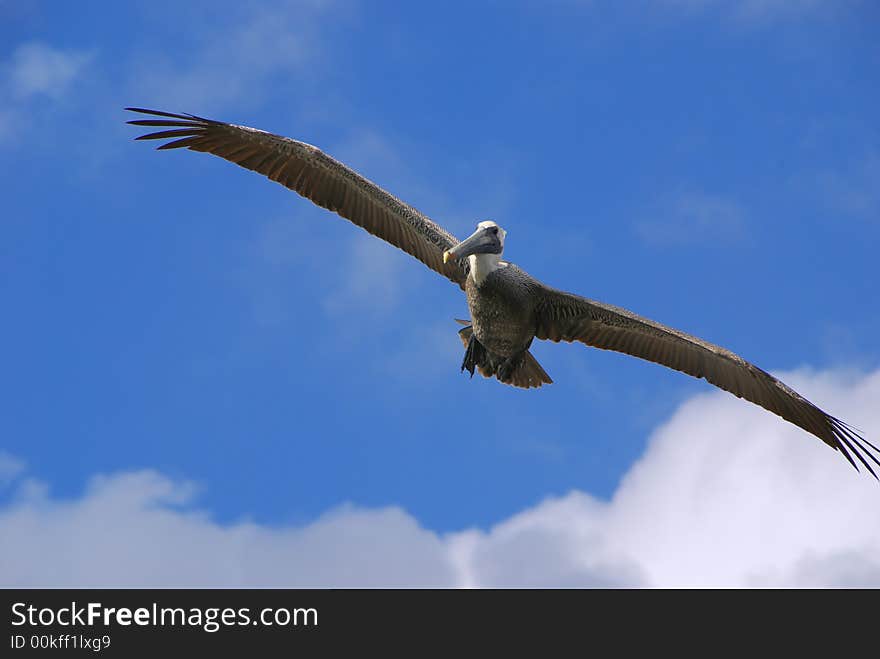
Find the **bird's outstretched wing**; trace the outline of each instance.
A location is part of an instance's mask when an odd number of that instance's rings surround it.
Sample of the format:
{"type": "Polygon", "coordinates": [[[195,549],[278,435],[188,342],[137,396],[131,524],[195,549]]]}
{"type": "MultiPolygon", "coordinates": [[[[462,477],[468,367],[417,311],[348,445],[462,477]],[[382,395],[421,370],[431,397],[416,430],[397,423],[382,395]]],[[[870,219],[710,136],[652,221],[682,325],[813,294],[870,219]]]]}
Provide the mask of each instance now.
{"type": "Polygon", "coordinates": [[[163,130],[143,135],[136,139],[168,139],[173,140],[160,146],[159,150],[181,148],[210,153],[262,174],[307,198],[316,204],[334,212],[413,256],[433,270],[443,275],[463,288],[467,277],[466,263],[462,261],[443,262],[443,253],[460,241],[421,213],[312,145],[252,128],[225,123],[187,114],[175,114],[139,108],[125,108],[131,111],[163,118],[140,119],[127,122],[133,125],[164,128],[163,130]]]}
{"type": "Polygon", "coordinates": [[[707,381],[720,388],[763,407],[816,436],[833,448],[840,451],[854,467],[858,468],[851,453],[877,478],[869,460],[880,466],[880,462],[867,447],[880,454],[880,450],[843,422],[823,411],[776,378],[728,350],[637,315],[627,310],[545,287],[537,312],[536,338],[554,341],[581,342],[589,346],[620,352],[657,363],[707,381]]]}

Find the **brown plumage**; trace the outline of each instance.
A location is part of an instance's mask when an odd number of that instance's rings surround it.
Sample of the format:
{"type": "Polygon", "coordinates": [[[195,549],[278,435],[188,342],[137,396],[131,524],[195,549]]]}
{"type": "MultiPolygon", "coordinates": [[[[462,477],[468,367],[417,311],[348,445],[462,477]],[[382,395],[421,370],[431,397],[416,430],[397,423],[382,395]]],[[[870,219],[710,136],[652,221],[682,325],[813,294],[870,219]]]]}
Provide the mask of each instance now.
{"type": "Polygon", "coordinates": [[[554,341],[580,342],[589,346],[623,353],[657,363],[707,381],[739,397],[757,404],[815,435],[833,448],[841,450],[844,456],[856,467],[850,452],[877,478],[865,456],[880,466],[878,460],[867,448],[878,449],[845,423],[823,411],[779,380],[731,351],[637,315],[624,309],[544,287],[537,313],[536,338],[554,341]]]}
{"type": "Polygon", "coordinates": [[[168,118],[128,121],[132,125],[175,128],[139,136],[138,140],[176,138],[160,146],[159,150],[183,148],[210,153],[264,175],[307,198],[316,204],[334,212],[413,256],[435,271],[464,287],[466,269],[458,262],[443,263],[442,253],[452,247],[459,241],[424,215],[312,145],[249,127],[234,125],[190,115],[175,114],[137,108],[125,108],[131,111],[168,118]]]}
{"type": "Polygon", "coordinates": [[[516,266],[500,260],[505,232],[493,222],[481,222],[476,232],[463,243],[427,217],[311,145],[267,132],[188,115],[133,108],[127,110],[164,118],[129,121],[134,125],[165,128],[136,139],[172,139],[158,149],[184,148],[210,153],[262,174],[343,217],[406,252],[464,289],[473,320],[459,333],[467,349],[462,368],[525,389],[553,382],[528,350],[533,339],[574,342],[639,357],[706,380],[720,388],[759,405],[807,431],[838,451],[858,470],[855,458],[876,478],[869,460],[879,466],[878,449],[845,423],[823,411],[777,379],[732,352],[622,309],[547,287],[516,266]]]}

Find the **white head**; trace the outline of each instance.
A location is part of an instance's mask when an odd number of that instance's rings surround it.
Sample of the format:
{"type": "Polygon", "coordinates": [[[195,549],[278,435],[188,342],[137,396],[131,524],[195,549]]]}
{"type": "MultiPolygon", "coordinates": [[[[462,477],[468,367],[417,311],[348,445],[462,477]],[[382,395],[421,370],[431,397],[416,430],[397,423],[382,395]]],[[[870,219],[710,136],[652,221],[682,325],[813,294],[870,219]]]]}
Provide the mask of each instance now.
{"type": "Polygon", "coordinates": [[[451,258],[458,259],[473,255],[484,254],[496,255],[499,259],[503,251],[506,232],[495,221],[487,220],[478,223],[476,232],[444,253],[444,263],[451,258]]]}
{"type": "Polygon", "coordinates": [[[502,266],[500,259],[503,252],[506,231],[493,221],[488,220],[478,223],[476,231],[469,237],[444,253],[443,258],[445,263],[451,258],[459,259],[466,257],[469,259],[471,274],[476,282],[480,284],[490,272],[502,266]]]}

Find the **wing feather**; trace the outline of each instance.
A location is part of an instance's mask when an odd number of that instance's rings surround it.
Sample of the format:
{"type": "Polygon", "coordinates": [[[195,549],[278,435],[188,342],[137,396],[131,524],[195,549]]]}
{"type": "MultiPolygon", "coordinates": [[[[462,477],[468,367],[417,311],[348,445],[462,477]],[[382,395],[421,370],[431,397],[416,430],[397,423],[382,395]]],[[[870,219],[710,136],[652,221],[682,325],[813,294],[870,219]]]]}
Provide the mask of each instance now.
{"type": "Polygon", "coordinates": [[[880,456],[880,451],[852,428],[819,408],[779,380],[733,352],[635,314],[625,309],[544,287],[537,311],[536,338],[554,341],[580,342],[597,348],[619,352],[657,363],[707,381],[718,387],[758,405],[811,433],[836,450],[840,450],[846,459],[858,469],[853,456],[877,479],[877,475],[870,462],[880,466],[880,461],[869,448],[880,456]]]}
{"type": "Polygon", "coordinates": [[[186,114],[177,114],[139,108],[125,108],[131,111],[163,118],[140,119],[127,122],[137,126],[166,128],[135,138],[139,140],[172,140],[159,146],[160,150],[184,148],[213,154],[246,168],[264,175],[307,198],[316,204],[334,212],[411,255],[432,269],[464,288],[467,272],[466,262],[457,259],[444,264],[442,254],[460,241],[421,213],[312,145],[248,127],[235,125],[186,114]]]}

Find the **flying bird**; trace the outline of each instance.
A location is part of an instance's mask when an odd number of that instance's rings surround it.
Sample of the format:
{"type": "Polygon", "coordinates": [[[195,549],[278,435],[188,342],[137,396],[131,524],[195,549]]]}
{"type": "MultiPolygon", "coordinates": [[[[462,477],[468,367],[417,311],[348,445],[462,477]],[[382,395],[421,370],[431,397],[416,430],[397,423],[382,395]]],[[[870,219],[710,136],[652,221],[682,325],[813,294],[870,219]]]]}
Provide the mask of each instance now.
{"type": "Polygon", "coordinates": [[[461,370],[496,378],[502,383],[523,388],[539,387],[553,382],[529,350],[534,339],[573,342],[639,357],[694,376],[769,410],[814,435],[841,454],[858,470],[855,458],[877,479],[869,460],[880,467],[880,461],[868,448],[880,454],[880,450],[847,424],[820,409],[779,380],[729,350],[614,306],[548,287],[502,257],[507,233],[495,221],[481,221],[472,235],[461,241],[426,216],[312,145],[253,128],[216,121],[189,114],[176,114],[139,108],[125,109],[153,117],[127,123],[163,129],[139,136],[138,140],[169,139],[158,150],[184,148],[213,154],[270,178],[404,251],[459,286],[465,293],[471,318],[458,333],[466,349],[461,370]]]}

